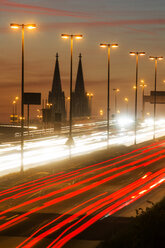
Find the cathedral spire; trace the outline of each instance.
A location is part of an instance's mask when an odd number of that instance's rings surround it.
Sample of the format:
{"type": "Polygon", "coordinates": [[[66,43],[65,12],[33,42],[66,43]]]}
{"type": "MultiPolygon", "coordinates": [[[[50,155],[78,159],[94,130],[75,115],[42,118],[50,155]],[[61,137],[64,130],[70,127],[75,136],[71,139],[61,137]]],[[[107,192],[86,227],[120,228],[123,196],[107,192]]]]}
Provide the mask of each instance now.
{"type": "Polygon", "coordinates": [[[81,62],[82,56],[80,52],[79,57],[79,62],[77,76],[75,88],[75,94],[85,94],[84,80],[83,75],[82,64],[82,60],[81,62]]]}
{"type": "Polygon", "coordinates": [[[57,52],[56,54],[56,61],[54,73],[53,79],[52,90],[52,95],[57,94],[62,92],[61,81],[59,66],[59,62],[58,59],[59,57],[57,52]]]}
{"type": "Polygon", "coordinates": [[[58,59],[59,57],[57,52],[56,54],[56,58],[54,74],[53,78],[52,89],[53,90],[49,91],[49,98],[48,96],[49,103],[52,103],[51,114],[51,121],[53,122],[57,122],[63,120],[65,120],[66,116],[65,105],[65,95],[63,91],[62,92],[61,80],[60,76],[59,63],[58,59]]]}

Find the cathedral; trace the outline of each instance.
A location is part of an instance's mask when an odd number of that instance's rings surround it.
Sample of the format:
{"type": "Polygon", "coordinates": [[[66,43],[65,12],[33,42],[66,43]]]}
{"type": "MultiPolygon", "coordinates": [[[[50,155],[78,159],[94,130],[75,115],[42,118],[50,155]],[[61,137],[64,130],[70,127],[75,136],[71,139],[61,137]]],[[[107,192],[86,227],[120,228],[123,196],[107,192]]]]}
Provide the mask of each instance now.
{"type": "Polygon", "coordinates": [[[58,54],[56,54],[56,61],[54,73],[52,86],[52,90],[50,92],[49,90],[48,102],[52,104],[51,109],[51,120],[52,122],[56,121],[61,122],[59,121],[64,121],[66,118],[65,101],[65,95],[63,91],[62,90],[60,73],[58,57],[58,54]]]}
{"type": "Polygon", "coordinates": [[[87,93],[85,90],[84,80],[82,66],[82,56],[80,53],[79,58],[79,62],[77,76],[76,81],[75,90],[72,95],[73,99],[72,101],[73,105],[72,104],[73,112],[73,117],[85,117],[90,116],[89,97],[88,99],[87,93]]]}
{"type": "MultiPolygon", "coordinates": [[[[50,106],[46,109],[43,109],[43,121],[45,122],[49,122],[53,123],[58,122],[62,122],[66,120],[65,96],[64,90],[63,92],[62,90],[61,79],[60,75],[59,60],[58,54],[56,54],[56,60],[54,73],[51,92],[50,90],[49,92],[48,101],[48,106],[50,106]]],[[[81,118],[90,116],[90,112],[89,99],[85,90],[82,65],[82,57],[80,53],[76,82],[74,91],[72,94],[72,106],[73,118],[75,117],[81,118]]]]}

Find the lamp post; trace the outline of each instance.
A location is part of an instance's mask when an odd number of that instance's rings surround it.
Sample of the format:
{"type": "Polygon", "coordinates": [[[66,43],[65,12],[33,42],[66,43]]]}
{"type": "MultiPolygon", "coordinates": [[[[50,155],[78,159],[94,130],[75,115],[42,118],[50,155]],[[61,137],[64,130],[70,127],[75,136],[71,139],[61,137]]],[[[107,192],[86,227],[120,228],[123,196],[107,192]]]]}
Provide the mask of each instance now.
{"type": "Polygon", "coordinates": [[[16,101],[14,99],[13,104],[13,119],[14,121],[15,113],[16,113],[15,108],[16,101]]]}
{"type": "Polygon", "coordinates": [[[70,112],[69,123],[70,121],[69,126],[70,126],[69,131],[69,137],[66,143],[66,144],[70,146],[74,144],[74,142],[72,136],[72,72],[73,56],[73,41],[74,37],[76,39],[82,39],[83,36],[79,34],[61,34],[61,36],[63,39],[67,39],[70,38],[71,42],[71,46],[70,53],[71,51],[70,66],[70,112]]]}
{"type": "Polygon", "coordinates": [[[66,119],[69,120],[69,107],[70,97],[65,97],[66,102],[65,100],[66,106],[66,119]]]}
{"type": "Polygon", "coordinates": [[[156,120],[156,99],[157,85],[157,62],[164,59],[163,58],[162,56],[156,57],[158,56],[153,57],[155,56],[150,56],[149,59],[155,61],[155,77],[154,92],[154,128],[153,139],[155,139],[155,132],[156,128],[155,124],[156,120]]]}
{"type": "Polygon", "coordinates": [[[117,93],[121,90],[117,89],[113,89],[113,90],[115,94],[115,116],[117,112],[117,93]]]}
{"type": "Polygon", "coordinates": [[[128,104],[129,100],[126,96],[124,99],[124,100],[126,103],[126,111],[128,117],[128,104]]]}
{"type": "Polygon", "coordinates": [[[142,119],[144,120],[145,107],[144,96],[144,88],[147,87],[147,86],[144,81],[145,80],[141,80],[140,85],[141,88],[142,86],[142,119]]]}
{"type": "Polygon", "coordinates": [[[17,116],[17,102],[19,99],[18,95],[17,97],[15,97],[16,104],[15,107],[15,113],[17,116]]]}
{"type": "Polygon", "coordinates": [[[138,79],[138,59],[139,55],[141,56],[145,55],[145,52],[130,52],[130,55],[135,56],[136,56],[136,83],[135,88],[136,86],[135,91],[135,131],[134,129],[135,135],[134,144],[136,144],[136,140],[137,124],[137,95],[138,79]]]}
{"type": "Polygon", "coordinates": [[[21,119],[20,117],[21,123],[21,172],[25,171],[24,170],[23,161],[23,156],[24,140],[23,134],[24,124],[24,103],[23,99],[24,95],[24,34],[25,28],[29,29],[31,30],[36,28],[36,24],[17,24],[11,23],[10,26],[12,29],[19,29],[21,26],[22,32],[22,76],[21,93],[21,119]]]}
{"type": "Polygon", "coordinates": [[[103,111],[104,110],[100,109],[99,113],[102,118],[103,116],[103,111]]]}
{"type": "Polygon", "coordinates": [[[47,103],[46,105],[49,110],[52,106],[52,103],[47,103]]]}
{"type": "Polygon", "coordinates": [[[92,99],[94,95],[93,93],[87,93],[87,97],[89,98],[89,111],[91,117],[92,115],[92,99]]]}
{"type": "Polygon", "coordinates": [[[118,47],[118,44],[113,44],[107,43],[109,44],[100,44],[100,47],[104,48],[108,48],[108,77],[107,92],[107,148],[109,145],[109,123],[110,107],[110,53],[111,47],[114,48],[114,47],[118,47]]]}

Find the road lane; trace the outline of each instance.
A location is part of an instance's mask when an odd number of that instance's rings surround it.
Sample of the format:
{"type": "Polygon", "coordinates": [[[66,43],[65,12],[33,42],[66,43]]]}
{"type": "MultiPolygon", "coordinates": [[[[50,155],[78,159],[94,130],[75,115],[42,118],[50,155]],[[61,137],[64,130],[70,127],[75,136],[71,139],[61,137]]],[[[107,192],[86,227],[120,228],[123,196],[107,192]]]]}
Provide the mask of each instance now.
{"type": "Polygon", "coordinates": [[[31,248],[39,243],[39,247],[45,247],[45,238],[50,236],[55,232],[55,238],[50,247],[61,247],[73,237],[93,224],[98,220],[110,213],[112,214],[127,205],[132,203],[137,200],[155,187],[157,187],[164,182],[164,170],[162,166],[165,156],[164,141],[153,144],[150,146],[141,148],[124,155],[104,161],[100,163],[67,172],[64,171],[59,174],[54,175],[19,185],[7,190],[1,191],[0,194],[1,200],[6,199],[6,201],[1,203],[0,221],[1,235],[5,236],[12,232],[15,233],[19,229],[24,236],[28,235],[29,239],[24,243],[17,247],[23,247],[31,241],[32,246],[26,246],[31,248]],[[46,217],[48,213],[53,213],[48,219],[46,217]],[[42,193],[42,197],[37,195],[42,193]],[[40,213],[40,218],[36,217],[40,213]],[[13,206],[10,208],[11,201],[13,206]]]}

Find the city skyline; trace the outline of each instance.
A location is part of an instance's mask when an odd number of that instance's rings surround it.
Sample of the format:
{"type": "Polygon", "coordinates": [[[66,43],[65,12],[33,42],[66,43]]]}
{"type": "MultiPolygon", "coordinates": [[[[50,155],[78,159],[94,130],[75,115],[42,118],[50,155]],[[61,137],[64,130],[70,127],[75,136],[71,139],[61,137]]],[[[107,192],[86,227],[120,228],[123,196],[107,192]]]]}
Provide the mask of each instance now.
{"type": "MultiPolygon", "coordinates": [[[[101,108],[106,112],[107,53],[100,48],[99,44],[103,42],[117,42],[120,47],[111,52],[111,101],[113,110],[114,99],[112,88],[120,88],[119,107],[124,100],[124,97],[128,97],[133,104],[134,98],[134,92],[132,88],[135,83],[135,60],[128,55],[131,50],[144,50],[146,54],[145,58],[139,60],[139,80],[143,78],[148,86],[145,90],[147,93],[154,88],[154,67],[153,63],[149,61],[149,56],[165,56],[164,51],[164,46],[165,36],[163,32],[165,25],[164,13],[165,7],[160,5],[164,2],[160,0],[155,3],[153,0],[145,1],[124,1],[123,5],[121,1],[91,1],[90,3],[86,1],[59,1],[0,1],[1,22],[0,26],[1,40],[1,51],[0,62],[1,72],[0,79],[1,101],[0,103],[1,113],[0,122],[7,122],[12,111],[12,102],[16,95],[20,96],[21,74],[21,32],[11,30],[9,26],[11,22],[20,23],[36,23],[37,29],[31,32],[25,31],[25,91],[33,91],[42,93],[43,98],[46,98],[51,87],[53,76],[56,51],[58,52],[61,66],[61,79],[66,96],[69,95],[69,43],[61,39],[61,34],[66,32],[83,34],[83,40],[74,42],[73,59],[73,87],[75,86],[76,74],[79,53],[81,52],[83,56],[84,77],[87,91],[92,92],[94,96],[93,100],[95,108],[93,109],[93,113],[98,113],[101,108]]],[[[164,90],[163,81],[165,77],[164,72],[164,61],[158,64],[158,90],[164,90]]],[[[139,86],[139,104],[138,111],[140,116],[141,110],[141,90],[139,86]]],[[[158,106],[158,115],[162,112],[163,106],[158,106]]],[[[147,108],[151,112],[153,107],[151,106],[147,108]]],[[[133,113],[133,106],[129,108],[133,113]]]]}

